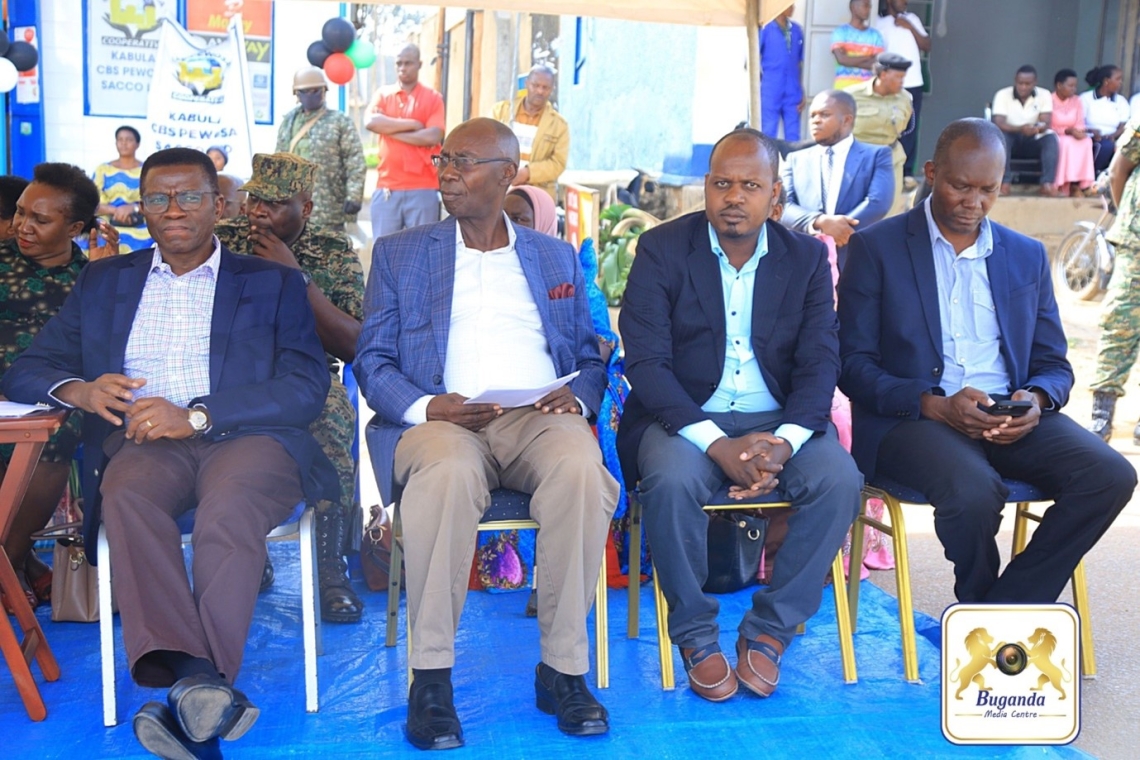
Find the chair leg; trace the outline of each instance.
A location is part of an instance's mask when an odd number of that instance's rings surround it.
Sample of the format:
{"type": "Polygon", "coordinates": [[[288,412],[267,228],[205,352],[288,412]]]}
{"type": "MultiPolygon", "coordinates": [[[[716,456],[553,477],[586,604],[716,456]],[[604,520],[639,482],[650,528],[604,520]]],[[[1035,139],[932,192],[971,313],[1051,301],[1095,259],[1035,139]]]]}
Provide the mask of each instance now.
{"type": "MultiPolygon", "coordinates": [[[[833,586],[835,598],[837,624],[843,671],[845,683],[852,684],[857,682],[857,670],[854,652],[851,622],[852,618],[847,605],[848,599],[847,592],[843,571],[843,555],[841,549],[837,554],[832,566],[833,586]]],[[[856,527],[861,529],[862,525],[856,521],[856,527]]]]}
{"type": "Polygon", "coordinates": [[[639,635],[639,617],[642,527],[641,523],[642,511],[640,503],[632,494],[629,498],[630,534],[628,547],[629,559],[628,611],[627,630],[627,638],[636,639],[639,635]]]}
{"type": "Polygon", "coordinates": [[[668,691],[673,690],[675,686],[672,646],[668,631],[668,607],[658,581],[658,575],[654,568],[653,575],[658,642],[662,689],[668,691]]]}
{"type": "Polygon", "coordinates": [[[888,494],[881,495],[890,518],[893,546],[895,553],[897,594],[904,665],[904,677],[909,682],[918,682],[917,642],[914,624],[913,603],[910,584],[909,561],[905,524],[902,507],[899,501],[888,494]]]}
{"type": "Polygon", "coordinates": [[[397,639],[399,602],[401,587],[402,550],[402,537],[399,512],[397,508],[393,516],[392,535],[392,545],[390,562],[387,606],[385,647],[395,647],[397,639]]]}
{"type": "Polygon", "coordinates": [[[1093,631],[1089,606],[1085,569],[1082,561],[1075,569],[1072,578],[1072,588],[1075,605],[1080,621],[1081,655],[1081,670],[1083,678],[1094,679],[1097,675],[1097,671],[1093,638],[1093,631]]]}
{"type": "Polygon", "coordinates": [[[864,492],[861,496],[860,511],[851,529],[851,541],[849,566],[853,582],[847,582],[847,601],[846,606],[849,611],[849,624],[852,632],[857,631],[857,619],[860,585],[861,568],[856,566],[856,558],[862,558],[864,541],[865,525],[863,521],[866,511],[869,496],[864,492]]]}
{"type": "Polygon", "coordinates": [[[1028,508],[1028,503],[1024,502],[1016,503],[1015,520],[1013,531],[1013,539],[1012,554],[1015,556],[1025,550],[1028,540],[1028,519],[1026,515],[1028,508]]]}
{"type": "Polygon", "coordinates": [[[608,626],[607,571],[606,553],[603,552],[595,599],[595,652],[598,689],[604,689],[609,687],[608,626]]]}
{"type": "Polygon", "coordinates": [[[317,608],[316,590],[317,586],[315,554],[316,554],[315,533],[313,526],[313,509],[305,509],[301,516],[299,528],[300,532],[299,541],[303,635],[305,698],[306,711],[310,713],[318,713],[319,703],[317,676],[317,658],[320,642],[319,616],[317,608]]]}
{"type": "Polygon", "coordinates": [[[97,569],[100,619],[99,621],[103,698],[103,718],[105,727],[113,727],[117,725],[116,706],[115,665],[111,574],[111,562],[105,528],[100,525],[97,548],[97,569]]]}

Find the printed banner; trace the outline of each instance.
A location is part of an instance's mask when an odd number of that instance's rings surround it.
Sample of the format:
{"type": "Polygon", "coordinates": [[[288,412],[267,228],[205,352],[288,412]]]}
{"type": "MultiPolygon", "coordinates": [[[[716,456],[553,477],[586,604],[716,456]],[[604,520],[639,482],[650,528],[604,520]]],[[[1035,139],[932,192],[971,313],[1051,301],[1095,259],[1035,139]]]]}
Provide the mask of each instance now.
{"type": "Polygon", "coordinates": [[[144,143],[157,150],[176,146],[196,148],[204,152],[214,144],[225,149],[229,157],[227,173],[245,177],[251,174],[251,143],[252,109],[248,84],[249,79],[240,14],[232,18],[224,42],[205,46],[173,20],[163,24],[147,109],[148,135],[144,135],[144,143]]]}
{"type": "Polygon", "coordinates": [[[159,42],[159,29],[164,19],[175,19],[177,14],[177,0],[86,0],[84,45],[85,49],[85,115],[141,118],[147,114],[147,100],[151,82],[154,76],[155,57],[159,42]]]}
{"type": "Polygon", "coordinates": [[[259,124],[273,124],[273,45],[272,41],[273,7],[271,0],[186,0],[186,29],[211,45],[225,42],[229,21],[235,16],[241,16],[251,85],[251,97],[255,122],[259,124]]]}

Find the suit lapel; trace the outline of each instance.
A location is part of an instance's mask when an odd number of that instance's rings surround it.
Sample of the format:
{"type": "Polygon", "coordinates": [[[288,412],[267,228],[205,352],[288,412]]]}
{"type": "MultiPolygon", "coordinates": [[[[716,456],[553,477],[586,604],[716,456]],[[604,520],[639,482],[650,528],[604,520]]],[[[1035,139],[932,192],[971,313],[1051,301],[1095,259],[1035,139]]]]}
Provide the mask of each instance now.
{"type": "MultiPolygon", "coordinates": [[[[1010,291],[1008,265],[1008,256],[999,232],[995,225],[990,224],[992,237],[993,251],[986,261],[991,293],[1001,336],[1008,336],[1007,324],[1010,302],[1010,291]]],[[[1001,341],[1003,354],[1005,350],[1005,340],[1001,341]]]]}
{"type": "Polygon", "coordinates": [[[692,234],[688,264],[690,280],[696,292],[698,302],[707,322],[712,329],[716,346],[722,347],[717,353],[719,359],[718,374],[723,371],[724,355],[723,347],[726,341],[726,330],[723,287],[718,259],[712,250],[707,223],[704,216],[699,215],[692,234]]]}
{"type": "Polygon", "coordinates": [[[431,229],[431,241],[427,254],[429,258],[431,318],[439,361],[441,366],[445,363],[447,350],[455,275],[456,235],[456,223],[453,218],[431,229]]]}
{"type": "Polygon", "coordinates": [[[153,249],[146,255],[139,255],[134,263],[119,272],[112,318],[111,332],[109,350],[111,372],[121,373],[124,365],[126,347],[147,278],[151,268],[153,249]]]}
{"type": "Polygon", "coordinates": [[[210,348],[210,386],[212,391],[220,386],[221,374],[230,335],[234,322],[234,317],[244,284],[245,276],[240,273],[240,262],[235,255],[223,247],[221,254],[221,261],[217,275],[211,323],[210,348]]]}
{"type": "Polygon", "coordinates": [[[862,171],[862,164],[865,154],[858,148],[859,144],[855,142],[852,146],[845,161],[841,183],[836,205],[837,213],[842,213],[839,209],[850,210],[859,204],[849,198],[855,179],[862,171]]]}
{"type": "Polygon", "coordinates": [[[942,356],[942,342],[937,278],[933,258],[933,252],[924,207],[920,205],[909,213],[907,219],[907,243],[916,282],[916,287],[932,344],[938,356],[942,356]]]}
{"type": "Polygon", "coordinates": [[[772,225],[768,224],[767,234],[768,253],[760,261],[755,275],[752,316],[752,336],[754,348],[766,345],[774,327],[778,311],[788,287],[790,263],[788,259],[788,249],[780,236],[772,231],[772,225]]]}

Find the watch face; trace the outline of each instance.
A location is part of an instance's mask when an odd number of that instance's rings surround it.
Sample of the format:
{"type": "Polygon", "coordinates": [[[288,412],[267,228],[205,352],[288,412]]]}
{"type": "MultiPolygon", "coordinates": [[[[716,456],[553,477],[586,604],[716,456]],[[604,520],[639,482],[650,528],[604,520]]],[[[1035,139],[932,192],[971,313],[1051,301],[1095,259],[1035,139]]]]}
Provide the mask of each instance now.
{"type": "Polygon", "coordinates": [[[202,410],[192,410],[189,415],[189,421],[192,427],[197,431],[201,431],[206,428],[208,420],[207,416],[202,410]]]}

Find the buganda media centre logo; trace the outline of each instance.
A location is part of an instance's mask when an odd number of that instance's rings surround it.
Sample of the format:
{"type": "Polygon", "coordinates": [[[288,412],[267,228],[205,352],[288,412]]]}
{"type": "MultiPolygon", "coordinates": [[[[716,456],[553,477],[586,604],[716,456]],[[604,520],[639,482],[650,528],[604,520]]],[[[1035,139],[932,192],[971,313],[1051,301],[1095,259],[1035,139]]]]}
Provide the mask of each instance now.
{"type": "Polygon", "coordinates": [[[959,744],[1067,744],[1079,734],[1079,707],[1080,685],[1079,658],[1080,622],[1074,610],[1066,604],[1045,605],[955,605],[947,609],[942,619],[942,729],[947,740],[959,744]]]}

